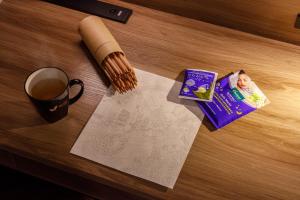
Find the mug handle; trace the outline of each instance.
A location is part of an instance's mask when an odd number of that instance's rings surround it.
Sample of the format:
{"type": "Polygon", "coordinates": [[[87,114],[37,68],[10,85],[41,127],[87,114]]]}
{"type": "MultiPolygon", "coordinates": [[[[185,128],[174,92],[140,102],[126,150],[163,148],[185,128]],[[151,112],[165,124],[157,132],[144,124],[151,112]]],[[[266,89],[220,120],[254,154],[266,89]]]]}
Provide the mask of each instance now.
{"type": "Polygon", "coordinates": [[[84,89],[84,85],[83,81],[82,81],[79,79],[73,79],[69,81],[69,86],[70,88],[75,85],[80,85],[81,89],[80,87],[80,90],[77,95],[76,94],[73,98],[69,99],[69,105],[73,104],[74,103],[82,96],[84,89]]]}

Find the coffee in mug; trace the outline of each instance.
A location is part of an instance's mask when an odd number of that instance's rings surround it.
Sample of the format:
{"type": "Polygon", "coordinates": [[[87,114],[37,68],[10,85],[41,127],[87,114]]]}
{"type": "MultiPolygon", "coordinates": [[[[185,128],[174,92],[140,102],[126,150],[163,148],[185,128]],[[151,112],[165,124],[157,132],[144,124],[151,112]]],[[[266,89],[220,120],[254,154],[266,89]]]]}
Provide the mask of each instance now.
{"type": "Polygon", "coordinates": [[[58,68],[52,67],[48,67],[39,69],[30,74],[26,80],[25,85],[25,91],[26,93],[34,104],[39,112],[46,120],[50,122],[54,122],[66,116],[68,112],[68,106],[74,103],[80,98],[83,93],[84,85],[82,81],[78,79],[74,79],[70,80],[67,75],[64,71],[58,68]],[[69,89],[74,85],[80,85],[80,91],[73,98],[69,98],[69,89]]]}

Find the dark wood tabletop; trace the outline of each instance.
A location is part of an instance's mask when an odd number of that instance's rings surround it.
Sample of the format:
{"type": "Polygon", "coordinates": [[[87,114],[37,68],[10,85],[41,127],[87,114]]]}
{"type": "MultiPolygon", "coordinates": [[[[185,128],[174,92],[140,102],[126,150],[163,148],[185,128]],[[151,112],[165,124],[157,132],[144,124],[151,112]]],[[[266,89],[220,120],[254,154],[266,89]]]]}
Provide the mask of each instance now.
{"type": "MultiPolygon", "coordinates": [[[[240,199],[300,199],[300,47],[293,45],[229,29],[120,1],[108,1],[133,9],[134,13],[127,24],[104,20],[134,67],[174,79],[186,68],[196,68],[215,71],[221,76],[240,69],[246,70],[270,99],[271,104],[244,117],[217,131],[212,131],[212,126],[206,118],[201,126],[181,172],[173,190],[155,184],[129,175],[68,153],[86,123],[100,101],[107,87],[107,80],[83,44],[77,30],[79,21],[89,15],[36,0],[4,0],[0,5],[0,150],[0,162],[11,167],[95,196],[100,187],[87,187],[87,184],[98,183],[104,187],[115,189],[143,197],[167,199],[240,199]],[[67,117],[55,123],[49,124],[42,119],[24,92],[24,81],[32,71],[45,66],[61,67],[71,78],[79,78],[85,82],[85,91],[80,100],[71,106],[67,117]],[[82,185],[75,185],[76,178],[81,180],[82,185]]],[[[108,197],[114,192],[107,192],[108,197]]]]}

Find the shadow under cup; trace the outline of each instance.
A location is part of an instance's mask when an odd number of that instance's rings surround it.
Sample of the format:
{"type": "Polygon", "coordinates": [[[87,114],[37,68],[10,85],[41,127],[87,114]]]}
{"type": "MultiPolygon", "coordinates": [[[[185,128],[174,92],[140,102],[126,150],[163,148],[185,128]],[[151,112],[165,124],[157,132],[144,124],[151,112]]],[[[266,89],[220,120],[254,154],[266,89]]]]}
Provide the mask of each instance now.
{"type": "Polygon", "coordinates": [[[82,96],[84,88],[84,85],[82,81],[78,79],[74,79],[70,80],[67,75],[64,71],[58,68],[52,67],[38,69],[30,74],[27,78],[24,85],[26,93],[37,109],[43,118],[49,122],[54,122],[61,119],[67,115],[68,111],[68,106],[72,104],[78,100],[82,96]],[[69,88],[75,85],[80,85],[80,90],[73,98],[69,98],[69,88]]]}

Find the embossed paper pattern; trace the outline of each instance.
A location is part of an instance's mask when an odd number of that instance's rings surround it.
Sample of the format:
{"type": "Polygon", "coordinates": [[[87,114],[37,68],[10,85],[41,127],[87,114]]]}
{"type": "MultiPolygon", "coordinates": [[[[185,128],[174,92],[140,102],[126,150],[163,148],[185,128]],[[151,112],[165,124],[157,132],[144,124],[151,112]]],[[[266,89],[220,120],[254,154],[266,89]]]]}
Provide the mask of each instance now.
{"type": "Polygon", "coordinates": [[[137,89],[126,94],[105,95],[99,104],[74,145],[70,153],[75,154],[115,169],[156,183],[171,188],[173,188],[191,146],[200,126],[203,115],[195,102],[190,100],[178,99],[178,94],[181,84],[170,79],[147,72],[136,69],[139,85],[137,89]]]}

